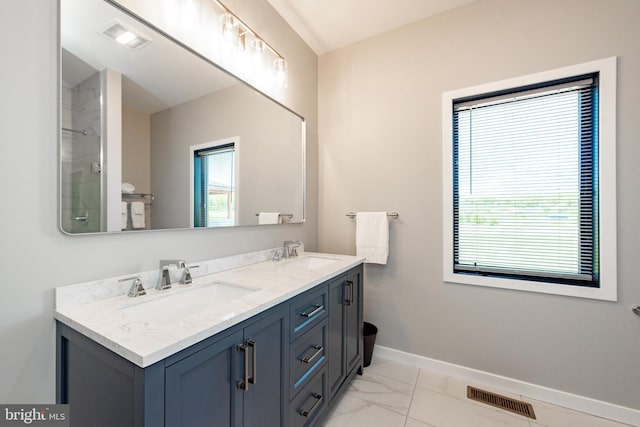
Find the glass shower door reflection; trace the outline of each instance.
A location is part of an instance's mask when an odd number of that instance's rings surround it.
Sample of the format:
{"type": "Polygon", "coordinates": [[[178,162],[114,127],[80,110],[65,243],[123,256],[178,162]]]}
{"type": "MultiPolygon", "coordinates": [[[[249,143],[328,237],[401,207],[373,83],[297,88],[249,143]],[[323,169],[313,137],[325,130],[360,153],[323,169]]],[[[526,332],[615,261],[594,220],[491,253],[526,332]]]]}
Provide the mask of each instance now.
{"type": "Polygon", "coordinates": [[[73,61],[63,61],[62,74],[63,80],[61,114],[62,127],[61,138],[61,189],[61,226],[64,231],[70,233],[86,233],[103,231],[102,199],[103,187],[101,121],[101,73],[93,69],[83,75],[72,71],[73,61]]]}
{"type": "Polygon", "coordinates": [[[70,155],[68,159],[62,162],[63,173],[62,192],[63,205],[62,224],[64,230],[71,233],[82,233],[97,232],[101,230],[101,178],[100,155],[100,141],[98,136],[87,131],[78,131],[66,128],[63,132],[63,147],[69,147],[70,155]]]}

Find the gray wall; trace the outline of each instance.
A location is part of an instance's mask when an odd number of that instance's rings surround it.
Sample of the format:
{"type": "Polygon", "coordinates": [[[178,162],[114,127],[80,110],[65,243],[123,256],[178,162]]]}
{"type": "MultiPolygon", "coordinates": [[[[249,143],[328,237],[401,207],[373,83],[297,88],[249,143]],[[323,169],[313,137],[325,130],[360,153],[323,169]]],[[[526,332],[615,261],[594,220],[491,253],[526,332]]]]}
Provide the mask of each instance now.
{"type": "Polygon", "coordinates": [[[640,409],[640,319],[631,312],[631,305],[640,304],[640,291],[635,270],[640,252],[639,200],[638,194],[640,147],[636,140],[640,132],[640,50],[640,3],[636,0],[482,0],[325,55],[319,58],[319,165],[320,247],[321,251],[354,254],[355,223],[344,216],[348,210],[396,210],[401,214],[399,220],[391,224],[389,265],[365,267],[365,319],[379,325],[377,344],[621,405],[640,409]],[[442,283],[442,219],[441,92],[606,57],[618,55],[618,182],[618,279],[619,299],[616,303],[442,283]]]}
{"type": "Polygon", "coordinates": [[[302,239],[310,249],[316,249],[317,127],[317,57],[280,18],[265,0],[237,0],[225,2],[289,60],[289,87],[283,95],[281,101],[308,119],[308,178],[308,222],[303,225],[251,227],[233,229],[183,230],[72,237],[64,235],[57,229],[57,136],[58,132],[57,55],[57,19],[56,2],[49,0],[12,0],[0,3],[0,26],[5,34],[22,34],[19,44],[14,37],[0,37],[0,46],[4,59],[0,74],[4,94],[0,102],[0,175],[3,181],[2,196],[6,203],[0,213],[0,262],[3,271],[0,292],[0,402],[41,403],[54,401],[55,348],[53,310],[53,289],[57,286],[156,268],[159,259],[177,257],[195,261],[274,247],[286,239],[302,239]]]}
{"type": "Polygon", "coordinates": [[[189,164],[194,161],[189,156],[189,147],[232,137],[239,137],[238,157],[239,163],[239,173],[237,198],[239,211],[238,225],[257,224],[256,212],[294,213],[293,221],[301,221],[303,216],[301,118],[245,86],[238,84],[215,93],[204,96],[156,113],[151,116],[151,191],[157,197],[154,206],[154,228],[188,227],[190,223],[189,198],[193,177],[189,176],[189,164]]]}

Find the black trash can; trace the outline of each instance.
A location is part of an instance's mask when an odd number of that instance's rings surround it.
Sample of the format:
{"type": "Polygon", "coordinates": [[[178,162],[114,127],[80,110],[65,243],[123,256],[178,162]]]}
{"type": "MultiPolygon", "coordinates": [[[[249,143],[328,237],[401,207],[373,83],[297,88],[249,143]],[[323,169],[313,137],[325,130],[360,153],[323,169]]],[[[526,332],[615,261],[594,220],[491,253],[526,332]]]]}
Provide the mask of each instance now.
{"type": "Polygon", "coordinates": [[[378,330],[376,326],[368,322],[364,322],[363,327],[364,355],[363,353],[363,366],[368,367],[371,363],[372,355],[378,330]]]}

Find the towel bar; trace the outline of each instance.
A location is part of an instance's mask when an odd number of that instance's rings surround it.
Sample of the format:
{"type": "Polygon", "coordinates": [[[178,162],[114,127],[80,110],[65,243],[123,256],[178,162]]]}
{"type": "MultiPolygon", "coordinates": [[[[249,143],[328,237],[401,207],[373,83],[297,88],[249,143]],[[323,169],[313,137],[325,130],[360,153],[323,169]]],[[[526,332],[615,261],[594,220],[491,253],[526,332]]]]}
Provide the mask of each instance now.
{"type": "Polygon", "coordinates": [[[124,200],[124,198],[128,199],[135,198],[144,199],[145,206],[146,205],[151,205],[155,201],[155,197],[153,194],[145,193],[122,193],[122,197],[124,200]]]}
{"type": "MultiPolygon", "coordinates": [[[[293,217],[293,214],[289,213],[283,213],[279,214],[279,217],[286,217],[290,219],[293,217]]],[[[255,216],[259,216],[259,213],[256,213],[255,216]]]]}
{"type": "MultiPolygon", "coordinates": [[[[399,213],[395,212],[387,212],[387,216],[391,218],[392,219],[396,219],[399,217],[399,213]]],[[[348,217],[352,219],[353,219],[356,217],[356,213],[354,212],[349,212],[345,215],[348,217]]]]}

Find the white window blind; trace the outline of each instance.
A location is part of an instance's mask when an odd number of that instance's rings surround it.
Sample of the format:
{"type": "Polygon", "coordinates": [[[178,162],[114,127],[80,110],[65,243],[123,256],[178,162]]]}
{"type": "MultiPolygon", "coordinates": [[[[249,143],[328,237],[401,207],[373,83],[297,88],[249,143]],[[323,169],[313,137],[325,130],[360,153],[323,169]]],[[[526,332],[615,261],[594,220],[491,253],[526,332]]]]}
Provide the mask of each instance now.
{"type": "Polygon", "coordinates": [[[597,98],[597,75],[591,75],[458,100],[453,102],[453,239],[454,271],[458,273],[521,278],[598,287],[597,98]]]}

